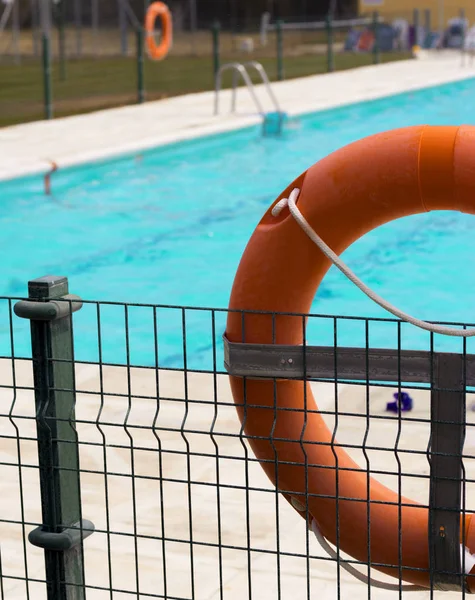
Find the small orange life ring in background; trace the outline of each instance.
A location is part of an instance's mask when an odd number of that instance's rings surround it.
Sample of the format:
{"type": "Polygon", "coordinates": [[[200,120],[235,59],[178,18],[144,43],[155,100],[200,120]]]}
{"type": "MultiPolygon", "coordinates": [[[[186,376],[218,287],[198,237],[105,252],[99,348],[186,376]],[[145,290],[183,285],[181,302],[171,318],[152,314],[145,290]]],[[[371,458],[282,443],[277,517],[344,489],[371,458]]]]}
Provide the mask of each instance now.
{"type": "Polygon", "coordinates": [[[168,54],[172,45],[172,17],[167,5],[162,2],[158,1],[152,3],[147,10],[145,21],[146,41],[147,49],[149,57],[153,60],[163,60],[168,54]],[[162,25],[162,37],[159,45],[157,44],[154,36],[156,18],[160,18],[162,25]]]}

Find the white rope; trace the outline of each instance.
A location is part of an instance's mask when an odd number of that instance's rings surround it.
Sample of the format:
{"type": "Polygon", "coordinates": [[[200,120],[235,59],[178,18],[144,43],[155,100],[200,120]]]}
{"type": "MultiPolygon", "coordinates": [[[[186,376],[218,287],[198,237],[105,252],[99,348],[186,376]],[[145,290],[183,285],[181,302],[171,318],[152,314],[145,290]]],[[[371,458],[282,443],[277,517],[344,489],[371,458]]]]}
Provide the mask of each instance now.
{"type": "MultiPolygon", "coordinates": [[[[331,558],[339,563],[342,569],[364,584],[373,587],[390,591],[401,591],[405,592],[420,591],[428,591],[426,587],[410,584],[405,585],[393,584],[379,581],[365,575],[355,568],[348,562],[341,559],[338,554],[330,545],[320,530],[315,518],[312,518],[311,525],[311,529],[322,548],[331,558]]],[[[475,555],[472,555],[469,549],[460,544],[460,557],[461,563],[465,568],[465,574],[469,574],[475,565],[475,555]]],[[[305,506],[294,498],[291,498],[291,504],[300,512],[305,512],[305,506]]]]}
{"type": "MultiPolygon", "coordinates": [[[[353,566],[340,558],[339,561],[340,566],[348,573],[361,582],[372,587],[392,591],[397,591],[401,590],[402,592],[421,591],[428,591],[427,589],[421,586],[409,584],[405,585],[392,584],[379,581],[365,575],[358,570],[353,566]]],[[[333,560],[338,560],[338,555],[329,544],[319,529],[315,519],[312,520],[311,528],[321,546],[333,560]]]]}
{"type": "Polygon", "coordinates": [[[475,336],[475,329],[460,329],[444,326],[432,324],[408,315],[385,300],[373,291],[360,280],[315,232],[296,206],[296,201],[300,192],[299,188],[295,188],[288,198],[281,199],[272,210],[272,215],[277,217],[283,209],[287,206],[291,214],[296,221],[307,235],[341,272],[345,274],[349,280],[353,282],[360,290],[376,303],[389,312],[404,321],[412,324],[417,327],[431,332],[449,336],[460,337],[470,337],[475,336]]]}
{"type": "MultiPolygon", "coordinates": [[[[349,563],[340,559],[340,564],[343,569],[361,582],[376,588],[392,591],[399,591],[400,589],[407,592],[416,591],[429,591],[424,587],[412,584],[404,585],[392,584],[373,579],[363,574],[349,563]]],[[[321,546],[333,560],[338,560],[338,555],[329,544],[321,532],[315,519],[312,519],[311,528],[321,546]]],[[[469,549],[460,544],[461,564],[464,562],[463,553],[465,556],[465,574],[469,574],[475,563],[475,556],[470,553],[469,549]]]]}

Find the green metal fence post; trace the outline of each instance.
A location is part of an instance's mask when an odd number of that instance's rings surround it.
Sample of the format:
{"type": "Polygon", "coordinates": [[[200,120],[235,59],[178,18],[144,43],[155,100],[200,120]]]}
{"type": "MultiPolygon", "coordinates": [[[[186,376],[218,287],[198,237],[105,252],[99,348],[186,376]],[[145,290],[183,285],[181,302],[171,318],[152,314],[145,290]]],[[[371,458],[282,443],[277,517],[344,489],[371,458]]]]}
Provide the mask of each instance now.
{"type": "Polygon", "coordinates": [[[43,73],[44,106],[45,119],[53,119],[52,95],[51,74],[51,59],[50,40],[48,34],[42,34],[42,51],[43,73]]]}
{"type": "Polygon", "coordinates": [[[40,48],[39,39],[40,41],[39,32],[39,8],[35,0],[30,0],[31,27],[32,40],[33,46],[33,53],[35,58],[39,58],[40,52],[40,48]]]}
{"type": "Polygon", "coordinates": [[[219,21],[214,21],[212,27],[213,52],[213,66],[214,80],[216,77],[220,68],[220,31],[221,27],[219,21]]]}
{"type": "Polygon", "coordinates": [[[277,54],[277,79],[280,81],[284,79],[283,53],[283,24],[282,20],[277,20],[276,25],[276,32],[277,54]]]}
{"type": "Polygon", "coordinates": [[[128,52],[128,26],[126,8],[124,2],[120,1],[119,0],[118,4],[119,30],[120,28],[120,44],[121,52],[122,56],[127,56],[128,52]]]}
{"type": "Polygon", "coordinates": [[[420,19],[420,13],[419,9],[415,8],[413,12],[413,16],[414,36],[414,45],[419,45],[420,41],[419,39],[420,19]]]}
{"type": "Polygon", "coordinates": [[[424,26],[426,33],[426,35],[430,33],[431,31],[431,9],[429,8],[424,10],[424,26]]]}
{"type": "Polygon", "coordinates": [[[327,72],[333,72],[335,68],[334,61],[334,49],[333,30],[333,26],[332,15],[328,12],[326,19],[327,44],[327,72]]]}
{"type": "Polygon", "coordinates": [[[373,14],[373,31],[374,35],[373,56],[373,64],[380,64],[381,60],[379,45],[379,25],[378,27],[379,19],[379,14],[376,10],[373,14]]]}
{"type": "Polygon", "coordinates": [[[54,14],[58,31],[58,52],[59,56],[60,78],[61,81],[65,81],[66,77],[66,56],[65,33],[65,20],[66,0],[60,0],[58,3],[53,5],[54,14]]]}
{"type": "Polygon", "coordinates": [[[465,8],[461,8],[460,11],[460,19],[461,17],[463,23],[462,32],[462,45],[461,49],[462,55],[463,65],[465,65],[465,53],[466,35],[467,33],[465,25],[465,18],[466,14],[465,12],[465,8]]]}
{"type": "Polygon", "coordinates": [[[74,17],[76,33],[76,54],[77,58],[82,58],[83,41],[82,36],[82,9],[83,7],[82,0],[74,0],[74,17]]]}
{"type": "Polygon", "coordinates": [[[30,320],[31,328],[32,359],[36,412],[37,438],[43,525],[29,533],[29,543],[44,549],[48,600],[85,600],[85,588],[82,546],[82,540],[92,534],[94,526],[91,522],[82,519],[81,509],[78,441],[75,426],[75,385],[72,336],[72,312],[80,309],[82,304],[79,298],[68,294],[68,282],[66,277],[47,276],[28,282],[29,300],[17,302],[13,309],[17,316],[30,320]]]}
{"type": "Polygon", "coordinates": [[[140,26],[137,30],[137,101],[139,104],[145,102],[144,77],[144,37],[143,30],[140,26]]]}

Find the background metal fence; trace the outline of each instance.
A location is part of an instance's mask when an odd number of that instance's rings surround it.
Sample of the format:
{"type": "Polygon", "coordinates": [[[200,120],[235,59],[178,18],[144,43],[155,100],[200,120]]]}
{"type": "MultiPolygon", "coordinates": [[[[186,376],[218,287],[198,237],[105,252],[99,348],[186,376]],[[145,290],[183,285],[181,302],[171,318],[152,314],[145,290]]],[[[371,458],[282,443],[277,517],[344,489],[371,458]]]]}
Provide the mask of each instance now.
{"type": "MultiPolygon", "coordinates": [[[[250,373],[266,378],[295,378],[310,382],[324,419],[335,435],[332,443],[344,448],[364,470],[403,496],[409,496],[431,511],[432,527],[428,542],[431,549],[433,581],[462,581],[455,562],[450,569],[437,533],[442,522],[458,554],[459,519],[474,509],[475,414],[469,409],[475,384],[475,364],[466,340],[455,341],[452,353],[437,353],[437,338],[429,333],[419,350],[407,349],[404,324],[394,320],[309,316],[321,329],[327,347],[313,347],[306,338],[302,347],[274,348],[271,363],[267,348],[259,348],[251,360],[240,345],[222,345],[225,310],[87,302],[69,294],[67,278],[47,277],[29,282],[28,300],[1,299],[0,420],[0,596],[2,600],[166,598],[172,600],[273,599],[394,597],[355,580],[343,568],[347,559],[337,546],[337,559],[327,556],[303,521],[269,482],[254,455],[230,394],[227,370],[239,376],[250,373]],[[189,327],[196,312],[209,321],[209,343],[200,349],[190,339],[189,327]],[[151,343],[142,364],[134,363],[135,329],[148,329],[151,343]],[[388,412],[385,405],[403,391],[415,401],[411,411],[388,412]],[[387,331],[387,349],[371,348],[371,332],[382,327],[387,331]],[[179,314],[170,346],[167,314],[179,314]],[[79,359],[84,338],[97,360],[79,359]],[[351,332],[352,348],[340,347],[344,331],[351,332]],[[122,316],[120,333],[117,319],[108,323],[109,307],[122,316]],[[193,367],[195,351],[207,355],[199,368],[193,367]],[[440,480],[451,492],[440,496],[440,480]],[[89,314],[88,320],[77,320],[82,311],[89,314]],[[282,366],[281,355],[294,357],[282,366]],[[132,313],[141,310],[140,325],[132,313]]],[[[370,574],[369,564],[348,560],[365,575],[370,574]]],[[[377,572],[377,579],[396,582],[377,572]]],[[[305,325],[306,315],[294,316],[305,325]]]]}
{"type": "Polygon", "coordinates": [[[13,5],[0,5],[0,126],[38,119],[56,117],[213,89],[216,65],[224,62],[258,60],[262,62],[272,80],[305,76],[411,57],[411,43],[393,44],[388,36],[393,21],[402,19],[411,28],[438,30],[437,17],[422,9],[385,15],[383,22],[373,13],[358,15],[356,10],[327,15],[321,12],[312,13],[307,2],[305,8],[295,6],[295,13],[266,9],[266,4],[258,14],[244,10],[244,3],[235,2],[233,11],[215,3],[171,3],[174,22],[174,44],[169,56],[162,62],[150,61],[144,51],[142,25],[147,2],[130,2],[126,0],[106,4],[93,0],[52,4],[51,17],[40,17],[37,0],[16,0],[13,5]],[[377,45],[367,40],[358,51],[352,41],[360,32],[377,33],[377,45]]]}

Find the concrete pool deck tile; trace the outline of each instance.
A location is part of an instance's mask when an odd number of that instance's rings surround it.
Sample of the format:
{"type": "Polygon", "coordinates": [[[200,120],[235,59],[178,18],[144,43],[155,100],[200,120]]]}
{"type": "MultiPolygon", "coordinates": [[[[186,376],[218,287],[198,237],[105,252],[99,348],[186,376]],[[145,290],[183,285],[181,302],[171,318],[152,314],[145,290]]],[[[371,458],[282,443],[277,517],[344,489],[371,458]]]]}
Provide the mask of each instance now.
{"type": "MultiPolygon", "coordinates": [[[[61,167],[137,152],[164,144],[260,124],[261,119],[246,89],[238,92],[238,114],[232,115],[226,114],[231,101],[231,90],[223,90],[221,100],[222,116],[213,116],[214,92],[206,92],[137,105],[128,106],[48,121],[40,121],[0,129],[0,180],[49,171],[52,159],[61,167]]],[[[425,60],[401,61],[274,83],[273,88],[283,110],[294,117],[302,114],[335,107],[470,78],[475,77],[475,65],[469,64],[462,66],[460,54],[429,55],[425,60]]],[[[267,98],[263,86],[259,85],[256,90],[267,110],[274,110],[267,98]]]]}

